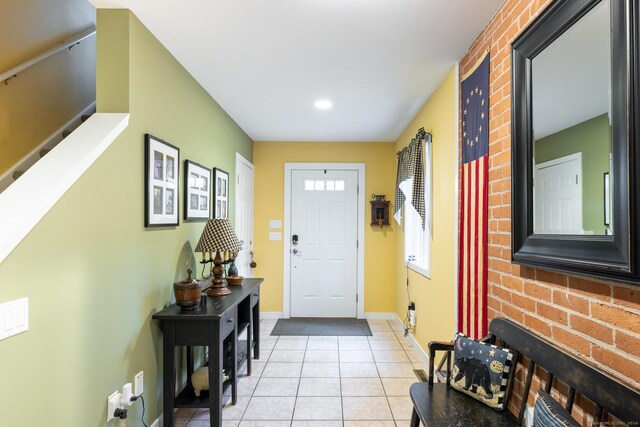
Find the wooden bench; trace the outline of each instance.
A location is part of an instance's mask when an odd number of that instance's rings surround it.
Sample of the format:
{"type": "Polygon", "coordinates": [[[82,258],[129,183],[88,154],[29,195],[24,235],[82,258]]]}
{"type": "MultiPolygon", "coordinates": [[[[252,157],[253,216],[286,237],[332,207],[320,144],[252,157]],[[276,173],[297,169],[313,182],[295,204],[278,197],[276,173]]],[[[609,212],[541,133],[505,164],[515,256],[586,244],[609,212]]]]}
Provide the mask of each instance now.
{"type": "Polygon", "coordinates": [[[565,407],[570,413],[577,394],[595,403],[594,425],[616,425],[602,422],[607,413],[632,426],[640,426],[640,391],[633,389],[594,367],[556,347],[508,319],[496,318],[489,325],[490,334],[483,341],[510,349],[516,353],[509,383],[505,398],[505,407],[507,409],[513,386],[513,376],[516,371],[516,364],[522,364],[523,359],[528,359],[529,363],[524,386],[524,397],[517,416],[510,413],[508,409],[497,411],[449,386],[453,343],[429,342],[429,381],[413,384],[410,389],[410,395],[414,406],[411,421],[411,427],[417,427],[421,421],[428,427],[444,427],[452,426],[461,427],[518,426],[522,425],[531,384],[536,367],[546,371],[545,390],[550,392],[554,379],[565,384],[568,390],[565,407]],[[434,363],[437,350],[446,352],[442,360],[446,362],[445,384],[434,382],[434,363]]]}

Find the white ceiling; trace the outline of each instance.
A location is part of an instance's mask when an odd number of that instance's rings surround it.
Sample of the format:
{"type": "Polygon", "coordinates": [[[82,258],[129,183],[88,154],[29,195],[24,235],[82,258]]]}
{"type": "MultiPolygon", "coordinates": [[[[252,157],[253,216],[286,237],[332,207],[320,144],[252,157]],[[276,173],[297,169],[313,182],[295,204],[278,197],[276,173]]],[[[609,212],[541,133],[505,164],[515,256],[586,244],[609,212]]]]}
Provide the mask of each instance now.
{"type": "Polygon", "coordinates": [[[203,0],[90,0],[97,8],[129,8],[254,141],[394,141],[500,7],[504,0],[203,0]],[[313,103],[320,98],[332,100],[333,108],[327,111],[316,110],[313,103]]]}

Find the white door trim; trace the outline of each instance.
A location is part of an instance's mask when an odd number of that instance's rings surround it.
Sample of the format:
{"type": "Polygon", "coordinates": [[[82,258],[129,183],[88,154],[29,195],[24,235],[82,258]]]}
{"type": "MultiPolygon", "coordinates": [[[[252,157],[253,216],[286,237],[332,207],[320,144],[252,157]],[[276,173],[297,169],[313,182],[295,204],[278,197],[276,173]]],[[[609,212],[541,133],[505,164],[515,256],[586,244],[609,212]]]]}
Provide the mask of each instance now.
{"type": "Polygon", "coordinates": [[[284,233],[283,237],[284,245],[283,314],[284,319],[290,317],[291,292],[290,275],[291,271],[290,254],[291,246],[290,242],[291,228],[291,174],[293,170],[316,170],[320,169],[335,170],[354,170],[358,172],[357,217],[357,237],[358,241],[357,254],[357,318],[364,318],[364,237],[365,215],[365,163],[285,163],[284,180],[284,233]]]}
{"type": "Polygon", "coordinates": [[[236,152],[236,161],[238,161],[244,164],[252,169],[254,168],[254,165],[248,160],[240,154],[241,153],[236,152]]]}
{"type": "MultiPolygon", "coordinates": [[[[236,152],[235,155],[235,166],[234,189],[235,196],[234,203],[234,226],[237,231],[238,227],[238,217],[237,212],[239,193],[237,190],[236,186],[238,182],[238,164],[243,164],[249,168],[255,173],[254,166],[250,161],[243,157],[240,153],[236,152]]],[[[255,207],[252,199],[251,206],[251,242],[244,242],[249,246],[245,247],[250,251],[253,251],[252,242],[254,238],[255,231],[254,227],[255,213],[255,207]]],[[[252,196],[255,200],[255,182],[252,182],[252,196]]],[[[253,268],[249,270],[253,273],[253,268]]],[[[253,274],[250,276],[253,277],[253,274]]]]}

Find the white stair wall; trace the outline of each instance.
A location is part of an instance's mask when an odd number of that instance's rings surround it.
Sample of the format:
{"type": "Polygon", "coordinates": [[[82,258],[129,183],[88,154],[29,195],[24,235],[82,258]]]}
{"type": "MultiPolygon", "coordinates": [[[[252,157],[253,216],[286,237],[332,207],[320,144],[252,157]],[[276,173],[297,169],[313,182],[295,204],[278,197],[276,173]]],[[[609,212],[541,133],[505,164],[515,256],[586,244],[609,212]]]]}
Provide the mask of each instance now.
{"type": "Polygon", "coordinates": [[[0,194],[0,264],[4,260],[29,232],[56,203],[75,182],[128,126],[129,114],[123,113],[96,113],[60,143],[50,152],[31,167],[16,181],[0,194]]]}

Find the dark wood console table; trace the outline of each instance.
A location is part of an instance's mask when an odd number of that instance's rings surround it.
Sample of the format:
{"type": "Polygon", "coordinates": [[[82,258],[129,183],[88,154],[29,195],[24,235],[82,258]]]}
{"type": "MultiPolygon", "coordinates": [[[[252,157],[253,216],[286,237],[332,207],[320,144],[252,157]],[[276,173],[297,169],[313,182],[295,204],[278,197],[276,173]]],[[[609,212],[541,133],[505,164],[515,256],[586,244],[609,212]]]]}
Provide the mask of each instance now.
{"type": "Polygon", "coordinates": [[[163,404],[164,426],[174,426],[174,408],[210,408],[210,427],[218,427],[222,425],[222,412],[223,394],[231,386],[231,400],[234,405],[237,399],[237,368],[247,359],[247,374],[251,376],[251,349],[255,359],[259,358],[259,311],[260,285],[264,279],[256,278],[244,279],[241,286],[228,286],[232,294],[220,297],[207,297],[207,306],[192,312],[182,312],[180,308],[174,304],[153,315],[152,319],[161,321],[163,332],[163,404]],[[210,387],[209,391],[201,391],[200,397],[196,397],[190,379],[194,367],[191,346],[207,346],[209,350],[209,359],[208,363],[210,387]],[[176,383],[175,346],[187,346],[187,385],[175,396],[176,383]],[[225,366],[225,341],[230,345],[231,355],[229,366],[225,366]],[[247,341],[238,343],[238,337],[247,330],[247,341]],[[226,367],[230,379],[223,383],[223,371],[226,367]],[[244,350],[243,357],[238,361],[238,349],[244,350]]]}

